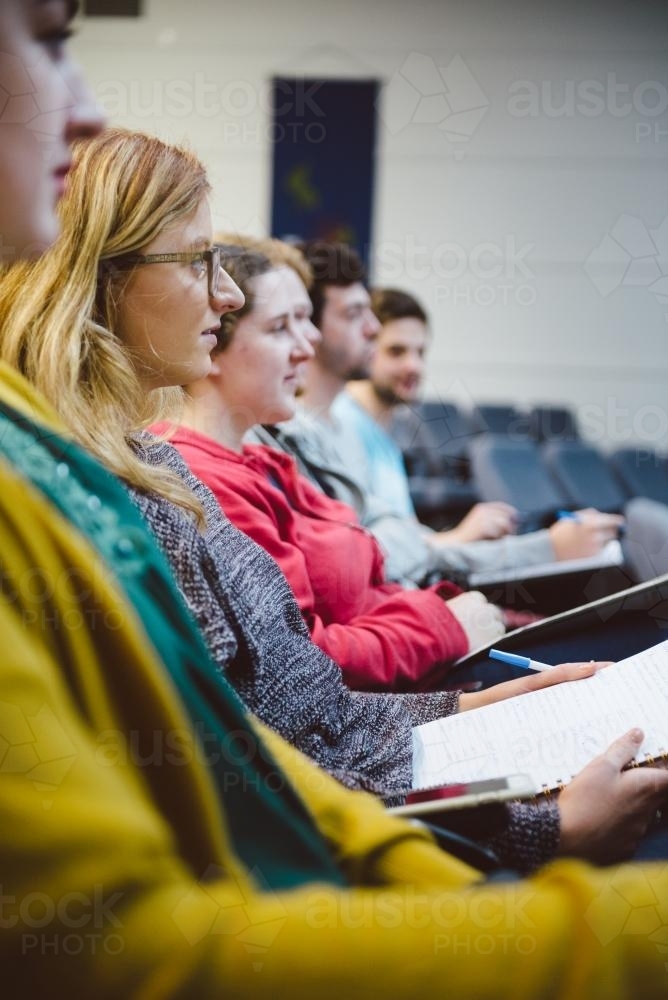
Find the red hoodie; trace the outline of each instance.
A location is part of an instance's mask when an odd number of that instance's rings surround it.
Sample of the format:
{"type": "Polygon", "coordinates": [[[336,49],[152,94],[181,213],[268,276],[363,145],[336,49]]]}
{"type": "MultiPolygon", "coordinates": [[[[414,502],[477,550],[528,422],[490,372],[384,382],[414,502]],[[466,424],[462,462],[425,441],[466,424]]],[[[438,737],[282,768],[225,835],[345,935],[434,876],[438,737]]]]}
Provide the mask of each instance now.
{"type": "MultiPolygon", "coordinates": [[[[370,689],[414,686],[437,666],[453,662],[468,651],[467,636],[438,593],[451,597],[460,591],[452,585],[442,583],[425,590],[408,590],[385,580],[382,554],[374,537],[360,525],[351,507],[324,495],[299,474],[293,458],[264,446],[246,446],[240,455],[191,428],[179,427],[168,437],[195,474],[212,490],[228,518],[272,555],[287,577],[314,641],[339,664],[350,688],[370,689]]],[[[151,430],[164,434],[168,425],[158,424],[151,430]]]]}

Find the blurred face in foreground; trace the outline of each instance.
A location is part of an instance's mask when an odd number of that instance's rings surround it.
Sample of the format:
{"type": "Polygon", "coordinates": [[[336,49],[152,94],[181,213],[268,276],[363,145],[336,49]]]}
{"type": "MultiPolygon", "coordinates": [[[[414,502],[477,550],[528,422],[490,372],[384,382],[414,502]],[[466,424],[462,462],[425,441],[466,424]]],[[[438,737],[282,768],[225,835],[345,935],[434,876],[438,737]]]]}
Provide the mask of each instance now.
{"type": "Polygon", "coordinates": [[[104,125],[79,70],[68,56],[66,45],[76,4],[62,0],[2,0],[0,10],[0,263],[13,259],[36,257],[57,238],[59,228],[55,207],[64,190],[71,160],[69,147],[74,140],[97,134],[104,125]]]}
{"type": "Polygon", "coordinates": [[[424,374],[426,352],[428,341],[428,331],[425,323],[416,318],[408,317],[388,321],[382,327],[376,343],[376,351],[371,364],[370,376],[373,389],[378,398],[387,405],[410,404],[417,400],[424,374]]]}

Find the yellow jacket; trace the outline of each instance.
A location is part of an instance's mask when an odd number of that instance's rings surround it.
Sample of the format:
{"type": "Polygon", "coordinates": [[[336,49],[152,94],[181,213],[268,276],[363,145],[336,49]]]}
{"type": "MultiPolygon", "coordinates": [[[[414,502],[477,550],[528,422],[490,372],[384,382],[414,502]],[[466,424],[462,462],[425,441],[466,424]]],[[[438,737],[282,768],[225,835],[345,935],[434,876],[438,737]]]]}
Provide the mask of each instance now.
{"type": "MultiPolygon", "coordinates": [[[[439,851],[416,828],[388,816],[373,798],[344,790],[270,732],[263,732],[334,849],[353,888],[344,892],[318,884],[287,893],[263,892],[254,873],[245,871],[233,855],[213,786],[195,752],[173,764],[169,739],[188,742],[189,721],[138,620],[91,549],[43,498],[5,465],[0,465],[0,542],[2,554],[0,704],[0,972],[3,996],[320,998],[415,997],[558,997],[569,998],[666,997],[668,988],[668,866],[627,867],[598,871],[572,861],[555,864],[529,882],[481,885],[477,873],[439,851]]],[[[56,429],[57,420],[15,373],[0,368],[0,398],[56,429]]]]}

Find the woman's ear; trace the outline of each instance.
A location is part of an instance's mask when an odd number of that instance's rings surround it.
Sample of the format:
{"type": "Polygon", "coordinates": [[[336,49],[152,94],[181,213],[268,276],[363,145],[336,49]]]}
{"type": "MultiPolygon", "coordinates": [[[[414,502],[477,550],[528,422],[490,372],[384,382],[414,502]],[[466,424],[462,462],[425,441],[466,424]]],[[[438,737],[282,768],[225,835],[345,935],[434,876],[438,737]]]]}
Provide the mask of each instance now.
{"type": "Polygon", "coordinates": [[[211,366],[208,377],[213,376],[219,376],[221,373],[221,367],[217,361],[216,357],[212,357],[211,366]]]}

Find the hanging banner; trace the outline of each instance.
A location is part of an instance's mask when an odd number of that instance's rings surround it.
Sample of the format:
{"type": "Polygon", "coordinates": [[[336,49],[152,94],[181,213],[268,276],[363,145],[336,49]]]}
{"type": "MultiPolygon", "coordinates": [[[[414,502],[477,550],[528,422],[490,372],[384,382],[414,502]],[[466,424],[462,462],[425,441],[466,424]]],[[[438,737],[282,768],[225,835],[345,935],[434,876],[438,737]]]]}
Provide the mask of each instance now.
{"type": "Polygon", "coordinates": [[[377,81],[294,78],[276,78],[273,82],[273,117],[272,130],[273,162],[272,198],[272,234],[280,238],[320,239],[350,243],[358,250],[367,264],[370,250],[376,150],[376,101],[379,85],[377,81]]]}

